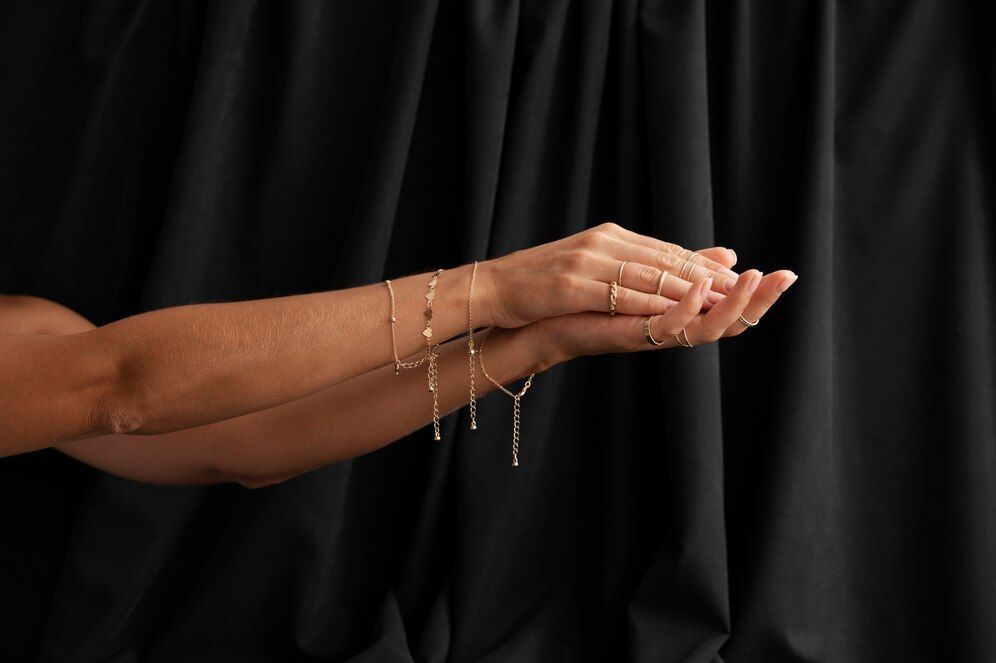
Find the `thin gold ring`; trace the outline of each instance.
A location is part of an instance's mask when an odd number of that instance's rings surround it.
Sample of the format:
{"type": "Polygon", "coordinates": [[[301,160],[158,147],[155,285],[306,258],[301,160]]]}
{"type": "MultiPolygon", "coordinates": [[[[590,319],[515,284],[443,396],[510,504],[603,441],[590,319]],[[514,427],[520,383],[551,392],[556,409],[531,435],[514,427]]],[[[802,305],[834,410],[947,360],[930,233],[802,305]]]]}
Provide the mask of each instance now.
{"type": "Polygon", "coordinates": [[[686,280],[690,280],[691,274],[694,268],[695,264],[690,260],[686,259],[684,264],[679,272],[679,278],[686,280]],[[690,265],[692,266],[688,269],[688,273],[685,277],[685,268],[690,265]]]}
{"type": "Polygon", "coordinates": [[[627,260],[623,260],[620,265],[617,282],[621,285],[623,281],[623,272],[624,268],[628,261],[627,260]]]}
{"type": "Polygon", "coordinates": [[[609,315],[614,317],[616,308],[618,289],[618,283],[614,281],[610,283],[609,304],[609,315]]]}
{"type": "Polygon", "coordinates": [[[664,283],[666,279],[669,274],[666,270],[662,270],[661,275],[659,278],[656,293],[659,296],[661,296],[664,283]]]}
{"type": "Polygon", "coordinates": [[[652,337],[652,323],[654,318],[659,317],[659,315],[653,315],[646,318],[643,326],[645,338],[649,343],[655,346],[659,346],[664,345],[665,341],[658,341],[652,337]]]}
{"type": "Polygon", "coordinates": [[[675,336],[678,343],[684,347],[688,348],[692,348],[693,346],[688,339],[686,329],[682,328],[675,336]],[[684,342],[681,338],[682,334],[684,337],[684,342]]]}
{"type": "Polygon", "coordinates": [[[759,319],[752,322],[747,320],[742,314],[738,316],[739,323],[740,321],[744,326],[748,328],[756,326],[759,322],[759,319]]]}

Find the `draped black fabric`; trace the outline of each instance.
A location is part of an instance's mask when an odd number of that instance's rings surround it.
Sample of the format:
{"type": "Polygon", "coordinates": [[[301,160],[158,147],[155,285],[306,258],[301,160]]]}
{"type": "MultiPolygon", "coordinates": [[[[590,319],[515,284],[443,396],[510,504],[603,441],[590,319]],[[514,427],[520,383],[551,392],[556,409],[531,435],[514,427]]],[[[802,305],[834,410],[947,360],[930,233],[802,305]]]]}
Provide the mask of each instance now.
{"type": "Polygon", "coordinates": [[[114,478],[49,451],[0,460],[0,659],[7,661],[445,661],[824,662],[996,660],[996,394],[993,249],[996,51],[982,3],[681,0],[321,2],[118,0],[55,3],[24,0],[0,4],[0,291],[48,296],[103,324],[134,313],[184,303],[235,300],[345,287],[498,255],[572,233],[606,219],[690,247],[733,246],[743,268],[794,269],[801,279],[756,330],[714,346],[578,360],[540,375],[523,403],[522,465],[509,466],[510,400],[496,393],[480,402],[481,430],[469,433],[465,411],[444,419],[441,444],[423,430],[382,450],[264,489],[155,487],[114,478]]]}

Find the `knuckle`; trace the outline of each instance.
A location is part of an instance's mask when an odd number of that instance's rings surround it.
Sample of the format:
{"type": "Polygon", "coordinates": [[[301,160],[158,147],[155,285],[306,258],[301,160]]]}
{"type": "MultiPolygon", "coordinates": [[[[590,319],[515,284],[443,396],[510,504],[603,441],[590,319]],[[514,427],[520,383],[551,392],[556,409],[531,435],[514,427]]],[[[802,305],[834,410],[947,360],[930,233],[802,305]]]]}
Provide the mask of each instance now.
{"type": "Polygon", "coordinates": [[[640,283],[645,287],[655,287],[659,278],[660,270],[654,268],[649,266],[644,265],[640,267],[638,277],[640,283]]]}
{"type": "Polygon", "coordinates": [[[579,272],[589,265],[592,259],[592,254],[583,249],[570,250],[564,254],[562,264],[564,269],[571,272],[579,272]]]}
{"type": "Polygon", "coordinates": [[[670,254],[676,254],[680,253],[684,248],[672,242],[664,241],[662,243],[662,250],[670,254]]]}
{"type": "Polygon", "coordinates": [[[618,232],[621,227],[616,223],[612,221],[606,221],[598,225],[596,229],[606,233],[611,233],[618,232]]]}
{"type": "Polygon", "coordinates": [[[660,269],[665,271],[677,268],[680,260],[675,254],[666,251],[662,251],[658,256],[658,262],[660,269]]]}

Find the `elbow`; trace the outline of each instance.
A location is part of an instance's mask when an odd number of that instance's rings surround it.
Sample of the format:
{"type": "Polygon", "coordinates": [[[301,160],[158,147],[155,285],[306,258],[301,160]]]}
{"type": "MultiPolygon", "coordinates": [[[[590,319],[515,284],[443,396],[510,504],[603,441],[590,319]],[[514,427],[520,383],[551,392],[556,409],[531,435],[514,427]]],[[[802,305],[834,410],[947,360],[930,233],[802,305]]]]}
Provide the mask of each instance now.
{"type": "Polygon", "coordinates": [[[99,352],[98,362],[102,368],[97,373],[101,376],[92,391],[92,396],[89,403],[89,425],[95,434],[127,434],[142,433],[148,419],[146,409],[141,404],[143,399],[139,398],[135,379],[128,376],[131,372],[125,369],[127,363],[113,352],[99,352]]]}

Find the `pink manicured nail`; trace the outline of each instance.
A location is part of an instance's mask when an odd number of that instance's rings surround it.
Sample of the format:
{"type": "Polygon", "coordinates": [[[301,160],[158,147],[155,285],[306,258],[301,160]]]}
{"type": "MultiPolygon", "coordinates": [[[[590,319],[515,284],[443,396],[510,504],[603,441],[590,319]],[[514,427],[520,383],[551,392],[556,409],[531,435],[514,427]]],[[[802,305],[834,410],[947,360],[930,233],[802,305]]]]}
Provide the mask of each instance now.
{"type": "Polygon", "coordinates": [[[757,288],[762,280],[763,272],[758,272],[752,279],[748,285],[748,292],[753,293],[757,288]]]}
{"type": "Polygon", "coordinates": [[[732,248],[728,248],[728,249],[733,255],[734,261],[734,263],[735,265],[738,259],[736,252],[732,248]]]}
{"type": "Polygon", "coordinates": [[[711,287],[713,280],[712,278],[705,279],[700,287],[701,289],[700,291],[702,296],[705,297],[707,293],[711,290],[711,287]]]}
{"type": "Polygon", "coordinates": [[[798,275],[793,273],[792,275],[783,279],[778,288],[778,293],[783,293],[798,279],[798,275]]]}

